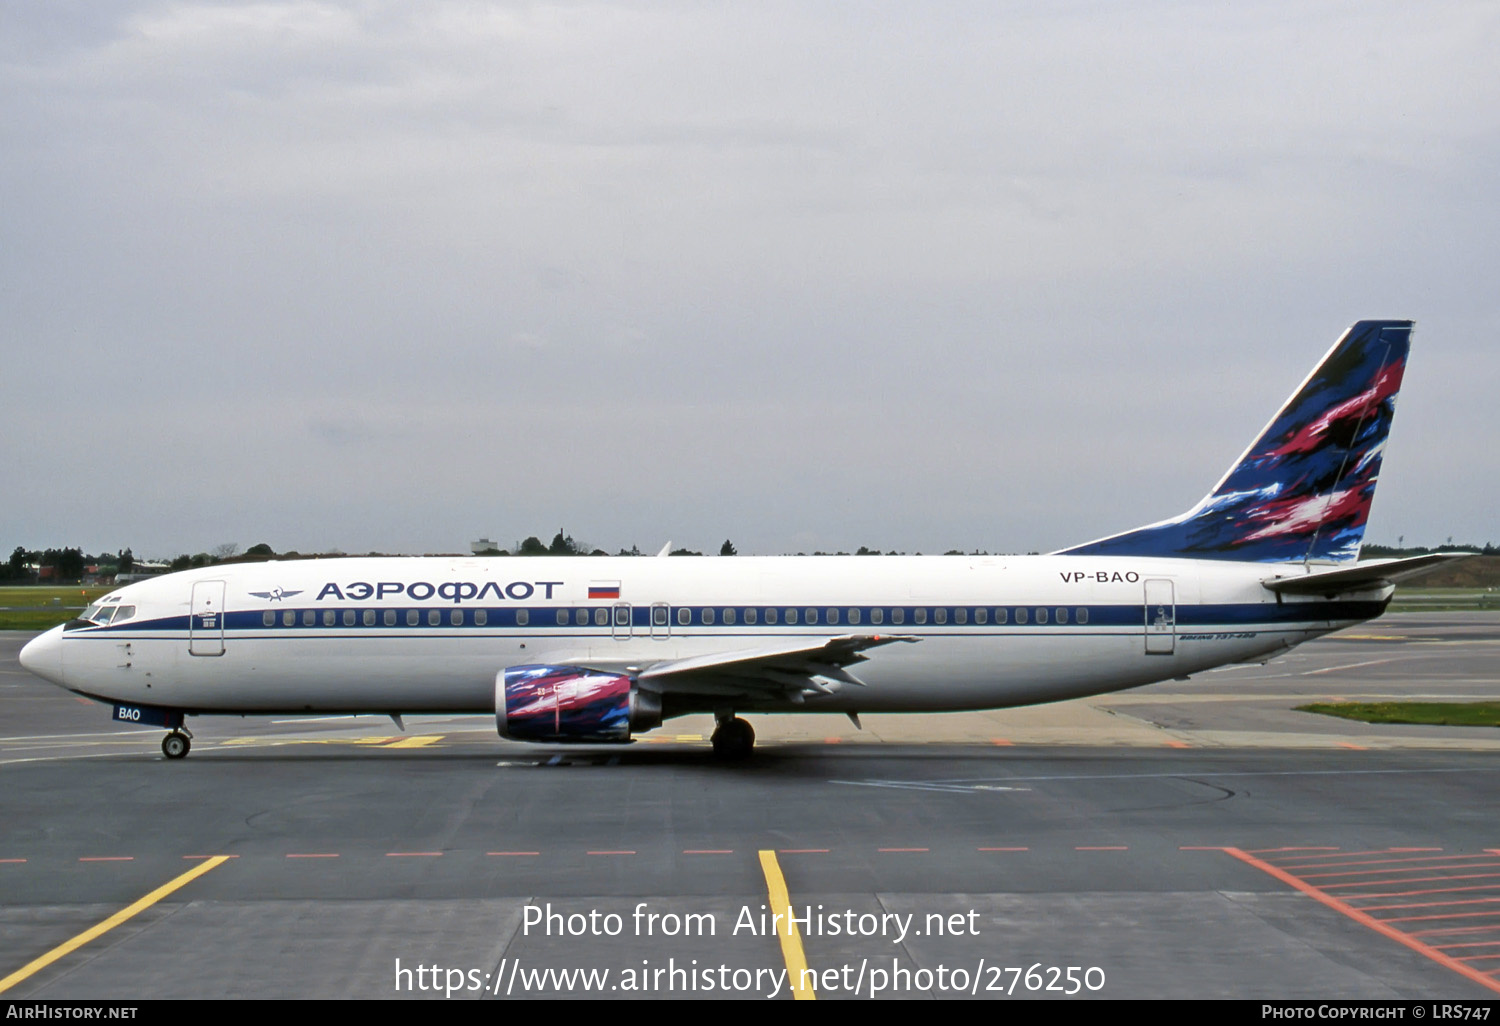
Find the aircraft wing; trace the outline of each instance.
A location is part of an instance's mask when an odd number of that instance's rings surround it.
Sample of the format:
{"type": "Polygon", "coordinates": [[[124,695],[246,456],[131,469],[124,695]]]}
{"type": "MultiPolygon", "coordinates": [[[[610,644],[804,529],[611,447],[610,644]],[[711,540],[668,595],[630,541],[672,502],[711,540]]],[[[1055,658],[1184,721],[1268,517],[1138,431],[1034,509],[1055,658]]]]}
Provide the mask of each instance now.
{"type": "Polygon", "coordinates": [[[1267,578],[1262,582],[1265,587],[1282,594],[1334,596],[1341,593],[1379,588],[1425,575],[1440,568],[1471,557],[1474,553],[1434,553],[1401,559],[1367,561],[1345,568],[1294,576],[1267,578]]]}
{"type": "Polygon", "coordinates": [[[661,692],[714,694],[800,694],[804,689],[829,694],[838,689],[827,682],[837,682],[861,687],[865,684],[846,668],[866,660],[865,650],[896,642],[912,643],[921,639],[902,635],[843,635],[834,637],[795,639],[786,643],[684,658],[656,664],[641,672],[638,679],[641,686],[661,692]]]}

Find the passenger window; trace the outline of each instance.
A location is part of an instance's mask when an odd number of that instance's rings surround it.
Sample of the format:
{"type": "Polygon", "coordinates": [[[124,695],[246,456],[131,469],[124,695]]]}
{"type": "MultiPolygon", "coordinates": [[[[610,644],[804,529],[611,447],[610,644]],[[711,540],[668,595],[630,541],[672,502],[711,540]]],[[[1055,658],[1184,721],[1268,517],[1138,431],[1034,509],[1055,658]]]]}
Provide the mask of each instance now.
{"type": "Polygon", "coordinates": [[[871,609],[871,623],[877,625],[882,624],[884,620],[884,610],[879,608],[871,609]]]}
{"type": "Polygon", "coordinates": [[[1008,621],[1008,610],[1005,608],[997,608],[995,611],[995,622],[998,624],[1006,624],[1008,621]]]}
{"type": "Polygon", "coordinates": [[[1039,624],[1044,624],[1048,622],[1048,613],[1045,607],[1039,607],[1036,611],[1036,622],[1039,624]]]}
{"type": "Polygon", "coordinates": [[[371,609],[366,609],[362,611],[362,622],[364,626],[374,626],[376,617],[375,610],[371,609]]]}
{"type": "Polygon", "coordinates": [[[829,608],[827,611],[827,618],[826,622],[830,624],[838,624],[840,615],[838,608],[829,608]]]}
{"type": "Polygon", "coordinates": [[[323,612],[323,626],[328,627],[335,626],[336,618],[336,611],[330,609],[323,612]]]}
{"type": "Polygon", "coordinates": [[[816,609],[809,608],[804,611],[804,622],[809,625],[814,625],[818,623],[818,615],[816,609]]]}
{"type": "Polygon", "coordinates": [[[605,608],[601,607],[595,610],[594,615],[594,621],[597,626],[609,626],[609,610],[605,608]]]}
{"type": "Polygon", "coordinates": [[[898,607],[891,610],[891,619],[893,624],[900,625],[905,623],[905,608],[898,607]]]}
{"type": "Polygon", "coordinates": [[[589,611],[586,609],[578,609],[575,614],[575,625],[580,626],[586,626],[589,621],[589,611]]]}
{"type": "Polygon", "coordinates": [[[939,608],[934,611],[934,619],[937,624],[946,624],[948,619],[948,610],[945,608],[939,608]]]}
{"type": "Polygon", "coordinates": [[[736,611],[732,608],[726,608],[723,613],[723,622],[727,625],[733,625],[736,621],[736,611]]]}
{"type": "Polygon", "coordinates": [[[765,622],[769,625],[775,625],[778,621],[778,609],[774,608],[768,608],[765,612],[765,622]]]}
{"type": "Polygon", "coordinates": [[[441,622],[441,612],[436,609],[428,610],[428,624],[433,627],[440,626],[441,622]]]}
{"type": "Polygon", "coordinates": [[[859,610],[852,607],[848,612],[847,617],[847,622],[852,625],[858,625],[861,621],[861,614],[859,610]]]}
{"type": "Polygon", "coordinates": [[[414,609],[410,609],[406,611],[405,621],[407,626],[412,627],[418,626],[419,622],[419,611],[414,609]]]}
{"type": "MultiPolygon", "coordinates": [[[[483,609],[478,609],[474,615],[474,622],[476,626],[483,626],[487,625],[487,610],[483,609]]],[[[517,621],[518,625],[525,625],[526,622],[527,610],[522,610],[517,613],[517,621]]]]}
{"type": "Polygon", "coordinates": [[[667,608],[664,606],[653,606],[652,611],[652,622],[654,626],[667,626],[669,621],[667,608]]]}
{"type": "MultiPolygon", "coordinates": [[[[296,612],[291,610],[285,610],[282,615],[282,622],[284,627],[294,627],[296,624],[296,612]]],[[[118,613],[114,619],[120,619],[118,613]]]]}
{"type": "Polygon", "coordinates": [[[917,624],[925,624],[927,621],[927,610],[924,608],[919,608],[914,611],[914,622],[917,624]]]}
{"type": "Polygon", "coordinates": [[[314,611],[310,610],[305,610],[302,616],[302,623],[304,627],[314,627],[316,624],[316,615],[314,611]]]}
{"type": "Polygon", "coordinates": [[[975,623],[983,625],[988,623],[988,610],[984,608],[979,608],[975,610],[975,623]]]}
{"type": "Polygon", "coordinates": [[[794,608],[785,610],[785,623],[789,625],[796,625],[798,622],[798,611],[794,608]]]}
{"type": "Polygon", "coordinates": [[[1065,624],[1068,622],[1068,609],[1060,607],[1055,610],[1056,623],[1065,624]]]}
{"type": "Polygon", "coordinates": [[[614,607],[613,614],[613,621],[615,626],[628,626],[631,622],[631,611],[629,607],[623,605],[614,607]]]}
{"type": "Polygon", "coordinates": [[[450,623],[454,626],[462,626],[464,622],[464,612],[460,609],[453,609],[450,614],[450,623]]]}
{"type": "Polygon", "coordinates": [[[555,613],[556,624],[560,626],[564,626],[568,625],[570,619],[567,610],[560,609],[555,613]]]}
{"type": "Polygon", "coordinates": [[[1089,621],[1089,610],[1085,607],[1079,607],[1076,611],[1076,622],[1080,624],[1087,624],[1089,621]]]}
{"type": "Polygon", "coordinates": [[[383,620],[384,626],[390,627],[396,625],[396,611],[393,609],[386,609],[383,614],[383,620]]]}
{"type": "Polygon", "coordinates": [[[715,621],[715,614],[713,608],[703,608],[701,615],[701,622],[705,625],[712,625],[715,621]]]}
{"type": "Polygon", "coordinates": [[[275,611],[268,610],[263,613],[263,625],[267,627],[271,627],[275,626],[276,618],[275,611]]]}
{"type": "Polygon", "coordinates": [[[959,608],[954,611],[955,622],[959,624],[966,624],[968,621],[968,610],[965,608],[959,608]]]}
{"type": "Polygon", "coordinates": [[[753,608],[749,608],[744,611],[744,622],[749,625],[755,625],[758,621],[758,610],[753,608]]]}
{"type": "Polygon", "coordinates": [[[1028,613],[1025,607],[1018,607],[1015,614],[1015,622],[1019,625],[1025,625],[1028,621],[1028,613]]]}
{"type": "Polygon", "coordinates": [[[686,607],[679,607],[676,612],[677,621],[678,625],[687,626],[691,624],[691,610],[686,607]]]}

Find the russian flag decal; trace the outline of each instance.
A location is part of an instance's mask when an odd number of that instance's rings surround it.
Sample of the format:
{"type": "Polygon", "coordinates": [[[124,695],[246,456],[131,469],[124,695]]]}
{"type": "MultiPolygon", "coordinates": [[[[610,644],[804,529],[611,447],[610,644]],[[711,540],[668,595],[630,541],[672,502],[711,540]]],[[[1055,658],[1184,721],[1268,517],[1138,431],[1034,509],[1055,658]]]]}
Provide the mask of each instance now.
{"type": "Polygon", "coordinates": [[[588,599],[595,600],[620,599],[620,581],[596,581],[589,584],[588,599]]]}

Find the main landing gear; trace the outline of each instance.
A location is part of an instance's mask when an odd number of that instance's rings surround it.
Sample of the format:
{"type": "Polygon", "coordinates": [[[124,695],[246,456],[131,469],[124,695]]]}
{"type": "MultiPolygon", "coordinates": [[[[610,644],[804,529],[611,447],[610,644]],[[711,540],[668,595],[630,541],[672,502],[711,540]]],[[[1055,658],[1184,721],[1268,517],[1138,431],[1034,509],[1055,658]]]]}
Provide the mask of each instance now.
{"type": "Polygon", "coordinates": [[[182,759],[190,752],[192,734],[184,728],[179,727],[166,735],[161,744],[163,755],[170,760],[182,759]]]}
{"type": "Polygon", "coordinates": [[[748,722],[735,716],[731,712],[717,717],[717,725],[712,735],[711,739],[715,756],[726,761],[737,761],[746,759],[752,754],[755,737],[754,730],[748,722]]]}

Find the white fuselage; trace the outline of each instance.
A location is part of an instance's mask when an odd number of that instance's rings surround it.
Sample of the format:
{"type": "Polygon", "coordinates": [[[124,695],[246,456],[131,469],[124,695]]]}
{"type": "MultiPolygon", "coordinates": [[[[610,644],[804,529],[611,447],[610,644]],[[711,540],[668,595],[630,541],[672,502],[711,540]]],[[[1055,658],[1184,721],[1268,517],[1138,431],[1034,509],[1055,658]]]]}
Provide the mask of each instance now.
{"type": "MultiPolygon", "coordinates": [[[[1287,567],[1208,560],[1079,556],[691,558],[357,558],[221,565],[134,583],[106,597],[105,606],[134,606],[134,614],[103,626],[77,623],[54,629],[27,646],[26,666],[68,689],[100,699],[200,713],[339,712],[494,712],[496,672],[520,664],[577,664],[636,672],[670,661],[808,638],[898,634],[917,642],[881,646],[855,668],[863,687],[834,682],[826,694],[739,697],[731,703],[739,710],[857,712],[965,710],[1030,704],[1118,690],[1232,663],[1265,659],[1305,640],[1380,615],[1390,588],[1332,598],[1281,600],[1260,582],[1287,567]]],[[[710,711],[724,700],[682,699],[667,712],[710,711]]]]}

